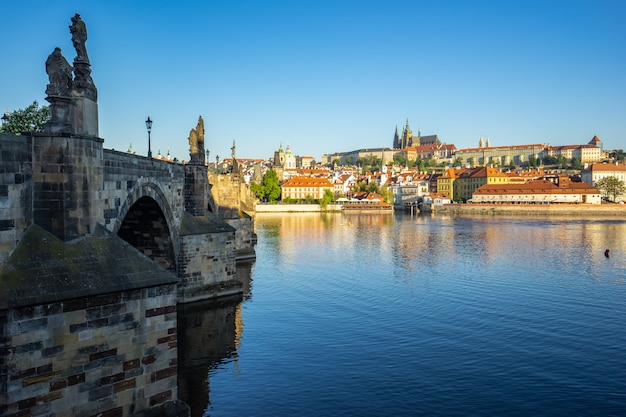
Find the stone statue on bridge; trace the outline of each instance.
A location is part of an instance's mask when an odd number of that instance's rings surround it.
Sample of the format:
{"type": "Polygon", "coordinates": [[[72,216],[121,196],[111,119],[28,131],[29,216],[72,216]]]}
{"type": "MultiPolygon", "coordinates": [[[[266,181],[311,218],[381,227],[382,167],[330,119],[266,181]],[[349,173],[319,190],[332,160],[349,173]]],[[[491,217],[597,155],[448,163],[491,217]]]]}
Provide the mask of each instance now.
{"type": "Polygon", "coordinates": [[[72,86],[72,67],[62,54],[60,48],[57,46],[49,56],[46,62],[46,71],[49,77],[49,83],[46,89],[46,94],[49,96],[54,96],[69,97],[72,86]]]}
{"type": "Polygon", "coordinates": [[[75,131],[71,117],[71,92],[73,88],[72,67],[62,54],[60,48],[56,47],[46,60],[45,68],[50,81],[46,88],[47,100],[50,104],[50,118],[46,123],[44,127],[44,132],[66,132],[73,133],[75,131]]]}
{"type": "Polygon", "coordinates": [[[190,163],[203,164],[205,163],[204,138],[205,133],[204,124],[202,116],[199,116],[198,124],[195,129],[191,129],[189,136],[190,154],[190,163]]]}
{"type": "Polygon", "coordinates": [[[77,53],[75,60],[80,62],[89,63],[89,59],[87,54],[86,45],[85,45],[87,38],[87,31],[85,23],[77,12],[74,17],[71,18],[73,24],[69,26],[70,31],[72,35],[72,41],[77,53]]]}

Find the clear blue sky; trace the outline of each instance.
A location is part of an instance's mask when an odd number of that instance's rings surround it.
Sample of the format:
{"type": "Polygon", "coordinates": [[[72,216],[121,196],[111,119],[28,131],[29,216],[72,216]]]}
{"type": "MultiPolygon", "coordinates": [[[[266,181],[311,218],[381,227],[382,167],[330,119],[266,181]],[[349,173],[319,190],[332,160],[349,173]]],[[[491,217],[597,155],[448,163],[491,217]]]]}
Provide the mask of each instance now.
{"type": "Polygon", "coordinates": [[[3,111],[26,107],[35,100],[44,105],[47,80],[44,61],[57,45],[71,64],[75,56],[68,27],[74,13],[80,13],[88,28],[87,48],[92,67],[92,76],[99,92],[99,127],[107,149],[127,150],[130,142],[137,153],[147,153],[147,134],[144,121],[148,115],[154,120],[151,149],[188,160],[188,133],[203,115],[210,158],[228,157],[234,139],[238,157],[270,158],[281,143],[296,154],[319,159],[322,154],[391,145],[396,126],[401,130],[408,118],[414,133],[437,134],[442,141],[461,148],[477,146],[480,137],[489,137],[492,146],[534,143],[561,145],[586,143],[597,133],[605,149],[626,148],[626,0],[467,1],[333,0],[244,1],[240,0],[171,1],[100,1],[22,0],[2,3],[0,10],[3,57],[0,64],[0,105],[3,111]]]}

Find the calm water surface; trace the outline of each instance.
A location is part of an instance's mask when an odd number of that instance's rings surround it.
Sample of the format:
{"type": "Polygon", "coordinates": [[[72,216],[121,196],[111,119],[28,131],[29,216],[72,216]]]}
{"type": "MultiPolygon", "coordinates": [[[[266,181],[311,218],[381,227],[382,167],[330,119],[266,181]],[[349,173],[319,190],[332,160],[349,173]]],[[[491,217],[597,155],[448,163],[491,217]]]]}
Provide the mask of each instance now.
{"type": "Polygon", "coordinates": [[[626,415],[626,222],[614,219],[596,220],[514,217],[454,217],[394,215],[293,214],[257,216],[256,223],[258,238],[256,263],[240,267],[239,275],[247,279],[246,299],[207,306],[186,306],[179,312],[180,397],[191,405],[194,416],[414,416],[418,415],[535,416],[626,415]],[[609,260],[603,255],[606,247],[612,251],[609,260]]]}

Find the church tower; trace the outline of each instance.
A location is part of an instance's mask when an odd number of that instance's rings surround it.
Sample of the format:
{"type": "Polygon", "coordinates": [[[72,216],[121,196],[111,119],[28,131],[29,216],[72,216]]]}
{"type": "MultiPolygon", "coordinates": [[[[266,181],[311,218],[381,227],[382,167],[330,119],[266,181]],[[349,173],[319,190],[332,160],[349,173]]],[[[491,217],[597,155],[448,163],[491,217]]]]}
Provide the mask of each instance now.
{"type": "Polygon", "coordinates": [[[403,130],[401,142],[401,148],[404,148],[413,146],[413,134],[410,128],[408,118],[407,118],[405,127],[403,130]]]}
{"type": "Polygon", "coordinates": [[[398,127],[396,126],[393,142],[393,149],[397,149],[402,148],[398,132],[398,127]]]}

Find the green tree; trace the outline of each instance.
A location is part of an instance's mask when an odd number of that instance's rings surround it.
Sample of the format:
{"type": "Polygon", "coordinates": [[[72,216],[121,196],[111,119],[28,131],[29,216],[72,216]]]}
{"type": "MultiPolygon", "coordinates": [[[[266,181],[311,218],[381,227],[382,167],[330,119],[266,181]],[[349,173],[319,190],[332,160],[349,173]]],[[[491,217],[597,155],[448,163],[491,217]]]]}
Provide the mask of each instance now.
{"type": "Polygon", "coordinates": [[[346,156],[344,159],[347,166],[348,164],[348,166],[353,164],[353,157],[351,156],[346,156]]]}
{"type": "Polygon", "coordinates": [[[559,155],[557,158],[557,162],[560,166],[563,169],[567,168],[567,162],[568,164],[567,158],[563,155],[559,155]]]}
{"type": "Polygon", "coordinates": [[[455,167],[461,167],[463,164],[463,159],[462,157],[458,157],[454,160],[453,165],[455,167]]]}
{"type": "Polygon", "coordinates": [[[393,156],[393,160],[396,165],[405,166],[406,166],[407,162],[405,155],[398,153],[393,156]]]}
{"type": "Polygon", "coordinates": [[[265,193],[264,188],[263,186],[254,182],[251,182],[250,186],[250,190],[252,191],[256,198],[261,199],[265,198],[265,193]]]}
{"type": "Polygon", "coordinates": [[[571,161],[571,167],[574,169],[578,169],[578,170],[582,169],[582,165],[581,160],[575,157],[573,157],[571,161]]]}
{"type": "Polygon", "coordinates": [[[468,160],[468,164],[473,167],[475,163],[475,158],[471,157],[468,160]]]}
{"type": "Polygon", "coordinates": [[[333,192],[329,189],[325,189],[324,195],[319,201],[320,206],[324,209],[334,200],[334,196],[333,192]]]}
{"type": "Polygon", "coordinates": [[[263,178],[262,183],[264,190],[264,195],[271,203],[279,199],[281,195],[281,189],[279,184],[277,172],[273,169],[269,169],[266,173],[263,178]]]}
{"type": "Polygon", "coordinates": [[[617,201],[617,197],[622,195],[626,193],[626,186],[624,181],[620,180],[614,176],[610,176],[602,178],[595,183],[595,187],[603,193],[607,197],[612,197],[612,201],[617,201]]]}
{"type": "Polygon", "coordinates": [[[545,156],[543,159],[543,164],[546,165],[554,165],[558,164],[558,158],[557,158],[553,156],[545,156]]]}
{"type": "Polygon", "coordinates": [[[368,184],[367,184],[364,190],[365,191],[379,194],[380,192],[378,184],[374,181],[372,181],[368,184]]]}
{"type": "Polygon", "coordinates": [[[48,106],[43,106],[39,108],[38,102],[34,101],[33,103],[24,109],[18,109],[11,113],[7,116],[6,125],[0,128],[2,132],[18,135],[24,132],[39,132],[43,131],[45,123],[50,119],[50,112],[48,106]]]}

